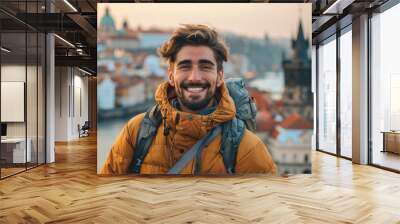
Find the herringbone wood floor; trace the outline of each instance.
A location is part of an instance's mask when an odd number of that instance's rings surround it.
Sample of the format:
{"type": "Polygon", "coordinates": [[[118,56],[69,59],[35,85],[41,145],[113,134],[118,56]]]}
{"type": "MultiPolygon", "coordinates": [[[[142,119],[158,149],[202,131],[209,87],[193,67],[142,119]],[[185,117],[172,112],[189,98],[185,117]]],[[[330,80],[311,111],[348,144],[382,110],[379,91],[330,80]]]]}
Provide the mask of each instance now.
{"type": "Polygon", "coordinates": [[[66,144],[56,144],[56,163],[40,167],[4,180],[0,181],[0,223],[173,223],[374,223],[400,223],[400,175],[368,166],[351,165],[351,162],[318,152],[313,152],[313,175],[297,175],[286,178],[259,175],[242,177],[220,177],[206,178],[202,177],[166,178],[121,176],[117,177],[100,177],[96,175],[96,141],[94,136],[66,144]]]}

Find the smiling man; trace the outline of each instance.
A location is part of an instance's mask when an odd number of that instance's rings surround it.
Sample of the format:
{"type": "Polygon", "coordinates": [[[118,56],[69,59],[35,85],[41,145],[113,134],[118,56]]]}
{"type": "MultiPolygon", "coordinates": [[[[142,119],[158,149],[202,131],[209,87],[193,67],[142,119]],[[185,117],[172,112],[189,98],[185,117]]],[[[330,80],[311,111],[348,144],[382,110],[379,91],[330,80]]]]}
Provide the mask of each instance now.
{"type": "Polygon", "coordinates": [[[179,27],[159,50],[160,56],[168,62],[168,81],[159,86],[155,94],[156,105],[147,112],[133,117],[124,127],[113,146],[101,170],[101,174],[125,174],[129,173],[152,174],[196,174],[201,175],[214,174],[275,173],[276,167],[264,143],[253,133],[245,128],[243,121],[239,119],[235,101],[231,96],[224,79],[223,63],[228,57],[228,50],[224,42],[215,30],[207,26],[190,24],[179,27]]]}

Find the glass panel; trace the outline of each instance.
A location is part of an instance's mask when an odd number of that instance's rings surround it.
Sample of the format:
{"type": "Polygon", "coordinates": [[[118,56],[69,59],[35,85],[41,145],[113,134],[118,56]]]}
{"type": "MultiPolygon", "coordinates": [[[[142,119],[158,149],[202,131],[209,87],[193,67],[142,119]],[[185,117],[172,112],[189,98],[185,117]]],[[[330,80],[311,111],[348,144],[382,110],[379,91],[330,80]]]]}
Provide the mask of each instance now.
{"type": "Polygon", "coordinates": [[[28,167],[32,167],[37,165],[37,156],[38,158],[37,149],[37,102],[37,76],[38,70],[37,65],[38,61],[37,52],[38,38],[36,32],[31,32],[27,34],[28,42],[28,52],[27,75],[27,93],[26,97],[27,105],[27,135],[28,149],[30,148],[31,153],[30,154],[31,157],[28,163],[28,167]]]}
{"type": "MultiPolygon", "coordinates": [[[[27,93],[26,97],[27,107],[27,142],[28,146],[27,149],[31,151],[30,156],[30,160],[27,164],[28,168],[36,166],[38,162],[38,142],[37,144],[38,120],[37,118],[38,114],[38,110],[37,106],[38,102],[37,98],[38,98],[37,90],[38,70],[37,63],[38,65],[38,33],[34,30],[27,29],[27,52],[28,56],[27,67],[27,93]]],[[[38,10],[38,5],[36,1],[27,2],[27,7],[26,11],[28,15],[37,14],[38,10]]],[[[34,16],[27,20],[37,20],[38,16],[34,16]]],[[[35,24],[38,21],[29,21],[35,24]]]]}
{"type": "Polygon", "coordinates": [[[376,15],[371,19],[372,25],[372,78],[371,82],[372,88],[371,112],[372,120],[371,130],[372,134],[372,163],[393,169],[400,170],[400,113],[399,109],[400,81],[400,64],[398,61],[398,53],[400,50],[400,45],[398,41],[400,37],[400,33],[392,27],[397,27],[400,20],[400,5],[397,5],[392,8],[380,14],[376,15]]]}
{"type": "Polygon", "coordinates": [[[1,50],[1,108],[1,119],[3,127],[2,140],[1,139],[2,178],[16,173],[25,170],[26,161],[30,161],[31,150],[26,151],[26,131],[25,108],[26,74],[26,32],[2,32],[1,39],[2,48],[7,50],[1,50]]]}
{"type": "Polygon", "coordinates": [[[316,81],[317,69],[316,65],[317,65],[316,61],[317,53],[316,47],[314,44],[312,47],[312,85],[313,103],[313,127],[312,146],[312,150],[316,150],[316,122],[317,118],[316,113],[317,108],[316,91],[316,81]]]}
{"type": "Polygon", "coordinates": [[[46,57],[45,50],[45,35],[40,33],[38,36],[39,39],[38,44],[38,56],[39,60],[38,67],[38,163],[41,164],[45,163],[45,68],[45,61],[46,57]]]}
{"type": "Polygon", "coordinates": [[[326,151],[332,153],[336,153],[336,41],[335,39],[319,47],[318,52],[319,61],[318,62],[318,85],[319,103],[318,101],[319,109],[318,114],[319,118],[318,123],[319,132],[318,141],[318,146],[320,150],[326,151]]]}
{"type": "Polygon", "coordinates": [[[0,7],[11,14],[6,14],[0,11],[1,55],[0,61],[1,69],[2,105],[0,108],[2,115],[1,119],[4,133],[0,150],[0,156],[1,178],[24,170],[28,167],[32,167],[45,161],[44,133],[45,123],[44,103],[45,95],[44,75],[45,53],[45,35],[39,33],[30,26],[21,21],[29,20],[37,18],[36,13],[43,13],[45,9],[45,1],[5,0],[0,2],[0,7]],[[2,100],[4,96],[8,100],[2,100]]]}
{"type": "Polygon", "coordinates": [[[341,151],[341,155],[351,158],[352,156],[352,35],[351,30],[343,34],[340,38],[340,96],[340,109],[341,131],[341,145],[340,147],[341,151]]]}

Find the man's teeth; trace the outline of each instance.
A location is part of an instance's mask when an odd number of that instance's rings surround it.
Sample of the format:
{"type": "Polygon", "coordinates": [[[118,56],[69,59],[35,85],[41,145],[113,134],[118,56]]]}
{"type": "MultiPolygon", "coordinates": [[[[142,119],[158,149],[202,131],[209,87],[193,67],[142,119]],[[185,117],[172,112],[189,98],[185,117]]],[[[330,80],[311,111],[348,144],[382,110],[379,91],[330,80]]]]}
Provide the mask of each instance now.
{"type": "Polygon", "coordinates": [[[193,92],[199,92],[203,91],[204,88],[198,87],[194,87],[196,88],[190,87],[192,88],[187,88],[188,91],[193,92]]]}

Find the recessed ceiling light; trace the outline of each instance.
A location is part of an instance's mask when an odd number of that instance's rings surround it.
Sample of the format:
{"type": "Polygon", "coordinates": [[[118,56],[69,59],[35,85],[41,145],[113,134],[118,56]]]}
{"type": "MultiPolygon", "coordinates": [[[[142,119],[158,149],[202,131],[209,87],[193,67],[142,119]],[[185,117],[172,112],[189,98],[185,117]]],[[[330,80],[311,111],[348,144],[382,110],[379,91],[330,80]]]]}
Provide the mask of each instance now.
{"type": "Polygon", "coordinates": [[[89,72],[78,67],[78,71],[79,70],[84,73],[90,76],[93,75],[93,74],[89,72]]]}
{"type": "Polygon", "coordinates": [[[60,36],[56,34],[53,35],[68,45],[74,48],[75,48],[75,45],[74,45],[70,42],[60,36]]]}
{"type": "Polygon", "coordinates": [[[69,2],[67,1],[69,0],[64,0],[64,1],[73,11],[78,12],[78,10],[69,2]]]}
{"type": "Polygon", "coordinates": [[[355,1],[353,0],[336,0],[325,10],[324,11],[322,14],[326,15],[329,14],[341,14],[343,13],[343,9],[345,8],[353,2],[355,1]]]}
{"type": "Polygon", "coordinates": [[[7,53],[10,53],[12,51],[4,47],[1,47],[1,49],[0,47],[1,51],[3,51],[7,53]]]}

